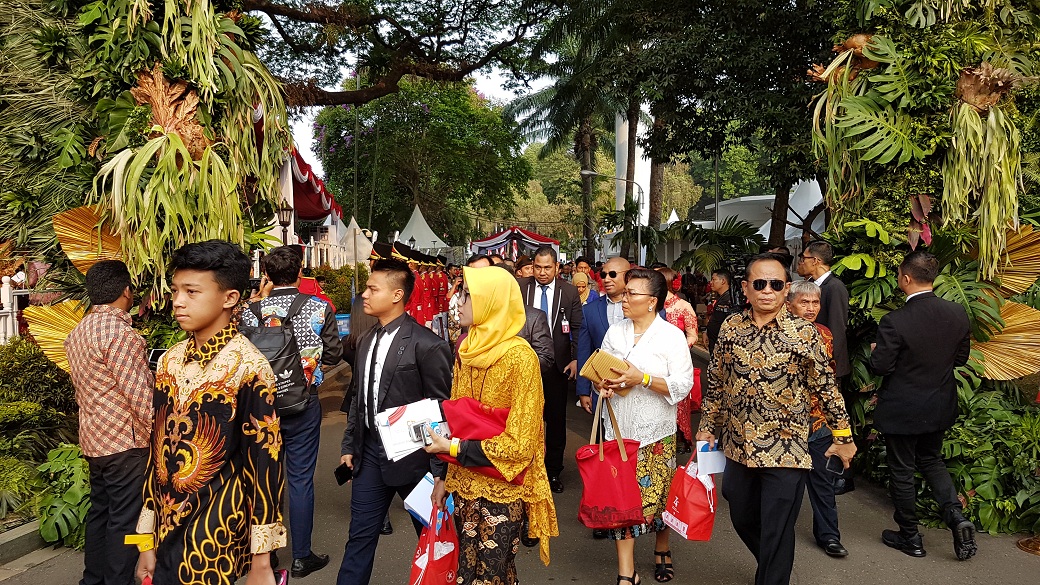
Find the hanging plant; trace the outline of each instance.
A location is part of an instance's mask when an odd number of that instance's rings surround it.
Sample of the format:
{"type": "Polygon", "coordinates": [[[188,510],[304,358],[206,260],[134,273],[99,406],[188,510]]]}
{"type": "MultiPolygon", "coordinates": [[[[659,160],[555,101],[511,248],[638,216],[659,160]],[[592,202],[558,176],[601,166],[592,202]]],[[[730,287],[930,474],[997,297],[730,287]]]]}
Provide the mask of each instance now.
{"type": "Polygon", "coordinates": [[[943,215],[946,222],[959,224],[975,221],[978,229],[979,276],[988,280],[994,276],[1006,241],[1006,230],[1017,228],[1018,206],[1018,191],[1021,184],[1021,137],[1017,127],[999,105],[1000,100],[1016,86],[1017,78],[1011,70],[995,68],[987,62],[976,68],[963,69],[957,84],[956,96],[958,100],[951,110],[952,138],[942,168],[944,182],[943,201],[943,215]]]}

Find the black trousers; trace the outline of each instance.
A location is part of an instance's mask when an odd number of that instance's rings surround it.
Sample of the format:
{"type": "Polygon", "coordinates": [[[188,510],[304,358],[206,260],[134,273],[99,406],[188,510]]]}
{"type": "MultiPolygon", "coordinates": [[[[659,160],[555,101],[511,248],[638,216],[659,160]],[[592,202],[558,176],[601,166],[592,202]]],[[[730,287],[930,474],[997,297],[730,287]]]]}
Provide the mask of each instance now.
{"type": "Polygon", "coordinates": [[[544,401],[543,418],[545,422],[545,434],[546,452],[544,461],[547,473],[550,477],[561,475],[563,468],[563,460],[566,443],[566,415],[568,396],[573,396],[568,391],[568,375],[558,372],[555,368],[543,375],[543,385],[544,401]]]}
{"type": "Polygon", "coordinates": [[[750,468],[732,460],[728,460],[723,480],[722,494],[729,504],[731,519],[735,530],[757,561],[758,565],[754,585],[787,585],[790,581],[795,551],[795,526],[804,493],[808,470],[789,468],[750,468]]]}
{"type": "Polygon", "coordinates": [[[904,537],[918,534],[918,518],[916,512],[916,496],[915,471],[919,471],[929,483],[933,496],[941,508],[944,520],[948,524],[952,524],[954,513],[958,514],[963,511],[950,475],[941,457],[944,430],[925,434],[907,435],[885,434],[887,464],[890,471],[890,494],[895,508],[894,519],[904,537]]]}
{"type": "Polygon", "coordinates": [[[813,515],[813,534],[816,541],[821,546],[832,540],[840,540],[834,482],[840,475],[826,470],[827,459],[824,455],[833,443],[833,436],[827,432],[818,436],[814,433],[809,440],[809,450],[812,460],[813,467],[809,474],[807,483],[809,499],[813,515]]]}
{"type": "Polygon", "coordinates": [[[84,570],[80,585],[134,585],[136,564],[139,556],[136,547],[124,544],[124,536],[136,533],[136,526],[142,506],[142,492],[149,452],[146,447],[105,456],[87,458],[90,478],[90,508],[87,515],[85,529],[84,570]]]}

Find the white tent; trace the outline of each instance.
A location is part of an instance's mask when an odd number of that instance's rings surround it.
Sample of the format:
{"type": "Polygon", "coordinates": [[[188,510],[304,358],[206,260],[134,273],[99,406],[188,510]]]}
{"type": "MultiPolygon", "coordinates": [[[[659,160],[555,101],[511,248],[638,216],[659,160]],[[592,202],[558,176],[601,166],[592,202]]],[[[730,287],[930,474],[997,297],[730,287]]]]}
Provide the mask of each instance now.
{"type": "Polygon", "coordinates": [[[424,217],[418,205],[416,205],[408,222],[397,237],[397,241],[409,245],[410,240],[414,239],[414,244],[413,248],[431,254],[435,254],[442,249],[448,248],[448,245],[441,240],[429,226],[424,217]]]}
{"type": "Polygon", "coordinates": [[[373,244],[365,235],[359,226],[355,218],[351,217],[350,221],[346,228],[341,230],[342,234],[338,242],[346,261],[350,263],[361,262],[367,261],[373,249],[373,244]]]}
{"type": "MultiPolygon", "coordinates": [[[[811,181],[802,181],[795,185],[789,198],[788,221],[800,224],[802,220],[812,209],[823,201],[822,191],[818,182],[813,180],[811,181]]],[[[802,235],[801,230],[788,224],[785,231],[785,241],[800,240],[802,235]]],[[[814,221],[810,228],[817,233],[821,233],[826,229],[825,216],[821,212],[814,221]]],[[[758,233],[768,239],[771,226],[771,219],[763,224],[758,233]]]]}

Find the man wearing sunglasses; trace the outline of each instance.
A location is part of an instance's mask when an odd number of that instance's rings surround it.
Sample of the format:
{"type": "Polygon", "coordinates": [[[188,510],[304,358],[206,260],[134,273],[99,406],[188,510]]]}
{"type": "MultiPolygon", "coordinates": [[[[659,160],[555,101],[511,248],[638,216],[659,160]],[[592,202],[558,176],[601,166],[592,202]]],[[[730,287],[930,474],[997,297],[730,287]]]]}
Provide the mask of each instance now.
{"type": "Polygon", "coordinates": [[[763,254],[750,259],[742,286],[751,308],[731,316],[722,325],[707,375],[707,387],[697,439],[715,446],[717,438],[728,460],[721,494],[728,500],[733,527],[758,562],[755,585],[788,585],[793,567],[795,544],[795,525],[812,461],[808,444],[811,396],[815,394],[834,440],[823,456],[837,455],[847,468],[856,452],[844,403],[838,389],[822,337],[814,324],[792,315],[784,306],[789,286],[787,269],[775,255],[763,254]]]}

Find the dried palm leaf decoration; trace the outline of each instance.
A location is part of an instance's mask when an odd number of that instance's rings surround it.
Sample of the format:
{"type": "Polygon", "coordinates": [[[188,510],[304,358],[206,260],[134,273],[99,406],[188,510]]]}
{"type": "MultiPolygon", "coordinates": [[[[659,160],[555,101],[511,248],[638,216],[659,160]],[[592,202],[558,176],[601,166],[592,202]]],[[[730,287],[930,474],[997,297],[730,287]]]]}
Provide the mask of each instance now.
{"type": "Polygon", "coordinates": [[[83,206],[69,210],[57,215],[52,219],[57,239],[77,270],[85,274],[90,267],[100,260],[119,259],[121,255],[121,238],[113,233],[98,214],[96,206],[83,206]]]}
{"type": "Polygon", "coordinates": [[[70,369],[63,345],[64,341],[75,326],[82,320],[84,313],[84,305],[76,301],[66,301],[55,305],[41,306],[30,306],[22,312],[29,325],[29,330],[36,342],[47,357],[57,365],[66,371],[70,369]]]}
{"type": "Polygon", "coordinates": [[[1008,301],[1001,306],[1001,316],[1005,323],[1003,330],[988,341],[973,344],[973,349],[977,349],[983,354],[984,378],[996,380],[1012,380],[1040,372],[1040,311],[1022,304],[1008,301]]]}
{"type": "Polygon", "coordinates": [[[1003,293],[1008,296],[1021,293],[1030,288],[1040,275],[1040,232],[1034,230],[1033,226],[1024,223],[1018,230],[1009,230],[1007,235],[1005,251],[995,276],[1003,293]]]}

